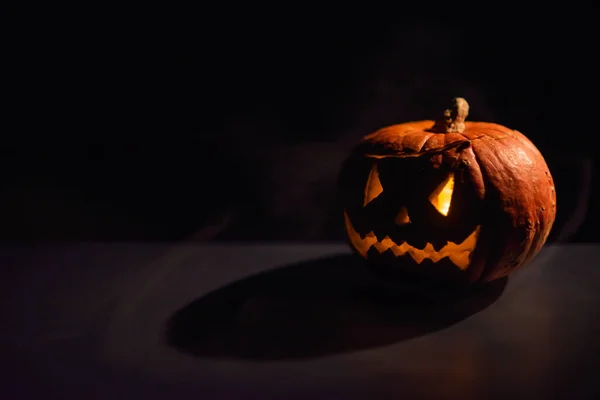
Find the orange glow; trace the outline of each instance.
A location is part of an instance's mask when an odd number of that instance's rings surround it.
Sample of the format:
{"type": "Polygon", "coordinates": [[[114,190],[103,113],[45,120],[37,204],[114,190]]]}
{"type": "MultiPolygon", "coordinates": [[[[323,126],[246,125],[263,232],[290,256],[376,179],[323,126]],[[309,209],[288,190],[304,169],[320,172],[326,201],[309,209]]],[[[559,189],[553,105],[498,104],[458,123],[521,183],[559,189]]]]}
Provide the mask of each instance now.
{"type": "Polygon", "coordinates": [[[400,210],[395,219],[395,223],[399,225],[403,225],[407,224],[411,222],[409,217],[407,209],[404,205],[400,210]]]}
{"type": "Polygon", "coordinates": [[[377,166],[374,164],[371,169],[367,181],[365,188],[364,195],[364,202],[363,206],[365,206],[371,201],[382,193],[383,189],[379,179],[379,176],[377,166]]]}
{"type": "Polygon", "coordinates": [[[350,241],[359,254],[365,258],[369,258],[367,252],[371,247],[375,247],[380,254],[390,249],[397,257],[408,254],[419,264],[425,259],[429,259],[436,263],[447,256],[460,270],[466,270],[470,263],[472,253],[475,249],[480,229],[478,225],[473,232],[462,242],[458,244],[448,241],[444,247],[438,251],[429,243],[422,249],[418,249],[405,242],[397,244],[386,235],[380,242],[372,231],[367,234],[363,239],[354,228],[346,212],[344,211],[346,230],[350,241]]]}
{"type": "Polygon", "coordinates": [[[448,177],[445,181],[440,184],[433,193],[429,196],[429,200],[431,203],[442,215],[447,216],[450,208],[451,202],[454,186],[454,176],[451,172],[448,177]]]}

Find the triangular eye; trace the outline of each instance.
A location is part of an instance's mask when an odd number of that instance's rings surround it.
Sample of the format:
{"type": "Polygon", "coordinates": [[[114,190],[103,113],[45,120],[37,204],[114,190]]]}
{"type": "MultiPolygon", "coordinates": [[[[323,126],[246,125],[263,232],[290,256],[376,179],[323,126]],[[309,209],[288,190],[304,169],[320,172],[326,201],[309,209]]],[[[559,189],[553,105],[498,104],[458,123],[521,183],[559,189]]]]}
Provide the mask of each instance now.
{"type": "Polygon", "coordinates": [[[411,222],[408,213],[406,206],[402,206],[395,219],[395,223],[399,225],[403,225],[407,224],[411,222]]]}
{"type": "Polygon", "coordinates": [[[451,202],[454,186],[454,176],[451,172],[448,177],[439,185],[429,197],[429,200],[431,203],[442,215],[447,216],[450,208],[451,202]]]}
{"type": "Polygon", "coordinates": [[[364,202],[363,206],[365,206],[375,198],[381,194],[383,190],[379,177],[377,166],[374,164],[371,169],[368,177],[364,192],[364,202]]]}

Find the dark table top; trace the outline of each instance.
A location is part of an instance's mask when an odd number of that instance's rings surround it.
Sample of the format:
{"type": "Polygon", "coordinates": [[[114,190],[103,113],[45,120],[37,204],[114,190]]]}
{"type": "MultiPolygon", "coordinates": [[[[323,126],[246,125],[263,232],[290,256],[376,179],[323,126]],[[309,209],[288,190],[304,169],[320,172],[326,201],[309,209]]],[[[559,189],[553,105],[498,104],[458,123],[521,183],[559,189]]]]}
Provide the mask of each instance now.
{"type": "Polygon", "coordinates": [[[268,245],[124,243],[5,245],[0,254],[0,307],[1,385],[4,399],[45,398],[94,399],[173,398],[230,399],[247,398],[326,399],[417,398],[599,398],[600,307],[600,245],[548,246],[529,267],[502,281],[459,296],[440,298],[365,272],[364,265],[342,244],[288,244],[268,245]]]}

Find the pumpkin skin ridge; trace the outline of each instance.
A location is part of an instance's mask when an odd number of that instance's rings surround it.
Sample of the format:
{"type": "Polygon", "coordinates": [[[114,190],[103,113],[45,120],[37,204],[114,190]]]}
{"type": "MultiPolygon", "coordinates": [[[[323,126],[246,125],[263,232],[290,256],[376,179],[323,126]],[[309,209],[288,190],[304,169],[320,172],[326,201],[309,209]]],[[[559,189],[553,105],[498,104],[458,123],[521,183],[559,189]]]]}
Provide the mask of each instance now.
{"type": "Polygon", "coordinates": [[[497,249],[504,249],[499,255],[489,254],[481,278],[484,282],[503,277],[523,267],[537,255],[543,246],[551,230],[556,214],[556,194],[550,188],[545,192],[540,192],[549,187],[553,188],[554,184],[547,165],[540,152],[530,140],[523,136],[510,136],[510,140],[514,140],[522,146],[517,149],[527,148],[533,166],[526,174],[520,169],[513,174],[506,152],[517,148],[506,143],[509,140],[499,141],[492,144],[492,140],[487,140],[487,146],[481,146],[482,142],[473,144],[473,150],[486,187],[487,201],[483,208],[503,210],[501,214],[507,218],[504,222],[492,222],[491,225],[498,227],[492,232],[485,230],[486,236],[492,234],[492,238],[486,241],[498,244],[497,249]],[[515,259],[507,259],[507,255],[512,251],[520,256],[515,259]],[[547,176],[550,181],[550,187],[543,184],[547,176]],[[488,204],[498,200],[502,204],[488,204]],[[542,209],[543,216],[537,211],[542,209]],[[519,210],[514,207],[521,204],[519,210]],[[495,158],[491,163],[488,158],[495,158]],[[504,145],[504,149],[496,147],[504,145]],[[498,198],[489,199],[490,196],[498,198]]]}

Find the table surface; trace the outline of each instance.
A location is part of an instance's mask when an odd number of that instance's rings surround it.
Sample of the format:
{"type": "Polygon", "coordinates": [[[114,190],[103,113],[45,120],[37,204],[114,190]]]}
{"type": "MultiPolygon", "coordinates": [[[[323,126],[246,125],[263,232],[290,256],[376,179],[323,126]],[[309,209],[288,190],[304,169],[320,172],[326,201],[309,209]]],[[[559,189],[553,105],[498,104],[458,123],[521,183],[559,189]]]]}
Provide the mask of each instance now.
{"type": "Polygon", "coordinates": [[[4,398],[44,398],[93,399],[174,398],[231,399],[236,398],[335,399],[416,398],[599,398],[600,307],[600,245],[548,245],[533,263],[509,278],[468,294],[441,300],[411,292],[411,288],[369,274],[344,244],[252,244],[80,243],[70,244],[4,245],[0,252],[0,347],[0,381],[4,398]]]}

